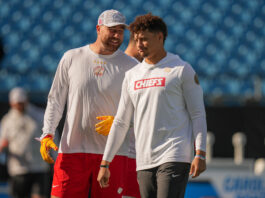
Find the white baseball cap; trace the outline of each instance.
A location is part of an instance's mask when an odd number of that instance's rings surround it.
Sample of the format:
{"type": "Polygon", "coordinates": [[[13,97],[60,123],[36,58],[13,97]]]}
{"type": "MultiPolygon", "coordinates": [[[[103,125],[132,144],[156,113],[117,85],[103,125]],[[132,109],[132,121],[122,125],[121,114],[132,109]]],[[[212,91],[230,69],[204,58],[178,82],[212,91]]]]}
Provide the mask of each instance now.
{"type": "Polygon", "coordinates": [[[9,102],[11,103],[15,103],[26,102],[28,99],[26,91],[23,88],[17,87],[13,88],[9,93],[9,102]]]}
{"type": "Polygon", "coordinates": [[[124,15],[118,11],[116,10],[110,9],[112,10],[107,10],[101,13],[98,19],[98,25],[106,25],[104,26],[110,27],[118,25],[123,25],[128,26],[125,23],[126,19],[124,15]]]}

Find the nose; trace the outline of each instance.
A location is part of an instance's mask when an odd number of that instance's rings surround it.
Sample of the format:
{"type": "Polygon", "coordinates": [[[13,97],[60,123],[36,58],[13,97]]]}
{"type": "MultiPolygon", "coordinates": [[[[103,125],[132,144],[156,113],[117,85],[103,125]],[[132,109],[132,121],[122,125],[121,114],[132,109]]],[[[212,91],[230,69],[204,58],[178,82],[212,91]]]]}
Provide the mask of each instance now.
{"type": "Polygon", "coordinates": [[[119,38],[122,38],[124,33],[122,32],[124,31],[113,31],[113,37],[121,39],[119,38]]]}
{"type": "Polygon", "coordinates": [[[121,36],[122,35],[117,32],[113,34],[113,38],[114,37],[119,39],[121,36]]]}
{"type": "Polygon", "coordinates": [[[139,47],[143,46],[142,42],[139,40],[136,41],[136,45],[139,49],[139,47]]]}

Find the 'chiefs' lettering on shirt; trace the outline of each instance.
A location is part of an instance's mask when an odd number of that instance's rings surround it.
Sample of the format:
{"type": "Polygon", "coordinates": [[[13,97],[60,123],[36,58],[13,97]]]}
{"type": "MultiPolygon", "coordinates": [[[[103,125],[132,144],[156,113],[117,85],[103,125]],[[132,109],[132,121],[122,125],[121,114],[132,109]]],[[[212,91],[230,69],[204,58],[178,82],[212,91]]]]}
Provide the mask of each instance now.
{"type": "Polygon", "coordinates": [[[134,88],[134,90],[147,88],[152,87],[164,87],[165,85],[165,77],[159,77],[157,78],[152,78],[139,80],[135,81],[134,88]]]}

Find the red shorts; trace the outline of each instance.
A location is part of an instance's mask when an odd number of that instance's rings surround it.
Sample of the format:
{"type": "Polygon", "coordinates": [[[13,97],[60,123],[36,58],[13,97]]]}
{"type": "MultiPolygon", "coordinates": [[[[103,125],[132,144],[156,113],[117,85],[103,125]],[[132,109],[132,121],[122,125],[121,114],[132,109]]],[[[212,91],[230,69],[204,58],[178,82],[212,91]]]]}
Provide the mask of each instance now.
{"type": "Polygon", "coordinates": [[[141,198],[140,194],[139,187],[137,180],[136,164],[136,160],[131,158],[127,158],[127,167],[125,181],[125,192],[123,194],[124,196],[128,196],[137,198],[141,198]]]}
{"type": "MultiPolygon", "coordinates": [[[[99,184],[97,181],[97,177],[100,165],[102,158],[102,154],[75,153],[71,154],[59,153],[54,167],[54,172],[52,188],[51,195],[64,198],[72,198],[78,196],[78,198],[86,198],[90,195],[91,198],[104,198],[108,197],[113,198],[120,198],[126,194],[125,185],[126,183],[125,178],[127,166],[128,161],[126,156],[116,156],[110,165],[110,169],[111,175],[109,183],[111,185],[107,188],[100,188],[99,184]]],[[[137,184],[137,189],[139,188],[137,184]]]]}

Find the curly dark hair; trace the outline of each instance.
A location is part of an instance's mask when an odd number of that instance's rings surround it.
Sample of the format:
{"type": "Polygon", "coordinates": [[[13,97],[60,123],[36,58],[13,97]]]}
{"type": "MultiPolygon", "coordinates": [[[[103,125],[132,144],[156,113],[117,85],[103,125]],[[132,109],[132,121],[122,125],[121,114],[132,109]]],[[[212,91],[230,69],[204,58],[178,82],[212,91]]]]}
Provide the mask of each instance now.
{"type": "Polygon", "coordinates": [[[149,13],[144,15],[138,16],[134,19],[136,20],[130,24],[129,29],[132,34],[137,33],[140,31],[146,31],[146,30],[153,33],[162,32],[164,37],[164,42],[165,42],[167,35],[167,26],[164,21],[160,17],[152,15],[152,13],[149,13]]]}

